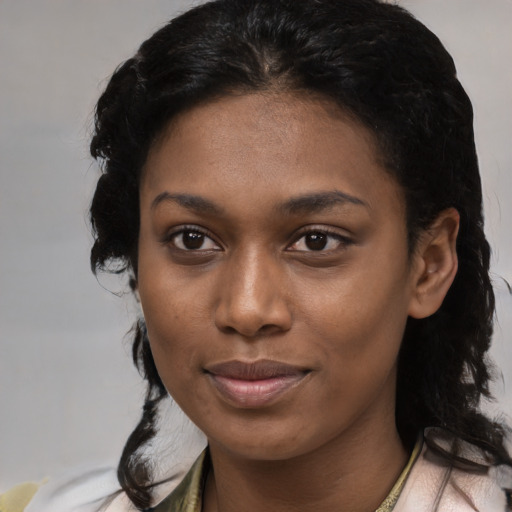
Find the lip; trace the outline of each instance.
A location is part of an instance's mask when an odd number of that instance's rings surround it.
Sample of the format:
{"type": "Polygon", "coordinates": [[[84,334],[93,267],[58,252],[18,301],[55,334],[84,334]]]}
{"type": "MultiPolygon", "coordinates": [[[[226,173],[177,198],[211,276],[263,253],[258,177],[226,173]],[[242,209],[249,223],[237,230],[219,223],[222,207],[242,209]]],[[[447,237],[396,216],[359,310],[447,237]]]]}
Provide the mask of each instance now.
{"type": "Polygon", "coordinates": [[[253,362],[245,362],[234,360],[211,365],[205,368],[206,373],[222,398],[232,405],[242,408],[258,408],[273,403],[284,394],[299,384],[311,371],[284,363],[270,360],[261,360],[253,362]]]}

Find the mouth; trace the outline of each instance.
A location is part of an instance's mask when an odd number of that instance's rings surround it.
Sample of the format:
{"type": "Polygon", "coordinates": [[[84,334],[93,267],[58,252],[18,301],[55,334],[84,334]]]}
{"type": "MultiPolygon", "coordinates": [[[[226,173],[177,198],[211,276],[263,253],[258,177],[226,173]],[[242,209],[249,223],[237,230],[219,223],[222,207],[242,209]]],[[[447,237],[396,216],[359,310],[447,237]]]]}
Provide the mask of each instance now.
{"type": "Polygon", "coordinates": [[[311,372],[309,370],[270,360],[261,360],[248,363],[235,360],[212,365],[205,368],[205,372],[222,398],[230,404],[242,408],[257,408],[269,405],[301,382],[311,372]]]}

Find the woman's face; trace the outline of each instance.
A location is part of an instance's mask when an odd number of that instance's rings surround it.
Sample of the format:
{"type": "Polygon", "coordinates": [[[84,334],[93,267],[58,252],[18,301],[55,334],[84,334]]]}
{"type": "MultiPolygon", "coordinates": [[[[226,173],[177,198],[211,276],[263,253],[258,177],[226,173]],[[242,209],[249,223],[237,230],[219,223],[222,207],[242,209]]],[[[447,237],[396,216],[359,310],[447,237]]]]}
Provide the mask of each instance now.
{"type": "Polygon", "coordinates": [[[259,459],[283,459],[304,454],[333,443],[364,436],[394,421],[396,362],[414,286],[414,262],[408,258],[403,192],[383,168],[368,132],[331,105],[296,95],[256,94],[225,98],[196,108],[178,117],[151,149],[143,175],[140,192],[141,219],[137,283],[156,366],[168,391],[213,444],[244,457],[259,459]]]}

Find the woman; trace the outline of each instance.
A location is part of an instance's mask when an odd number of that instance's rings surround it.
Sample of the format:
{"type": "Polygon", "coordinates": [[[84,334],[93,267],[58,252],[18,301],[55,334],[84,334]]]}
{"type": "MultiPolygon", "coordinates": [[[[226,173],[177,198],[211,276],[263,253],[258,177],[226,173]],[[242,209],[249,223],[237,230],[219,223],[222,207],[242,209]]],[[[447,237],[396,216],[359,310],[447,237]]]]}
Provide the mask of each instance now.
{"type": "Polygon", "coordinates": [[[96,239],[91,254],[93,271],[115,264],[115,272],[128,272],[144,313],[136,328],[133,355],[149,384],[142,420],[126,444],[118,471],[122,492],[101,505],[107,510],[205,511],[302,510],[399,511],[461,510],[500,511],[510,505],[510,458],[504,443],[504,428],[477,410],[481,397],[489,397],[489,372],[485,357],[491,340],[494,297],[488,274],[489,250],[483,231],[481,188],[473,137],[471,104],[457,79],[451,57],[432,33],[400,7],[372,0],[220,0],[190,10],[153,35],[115,73],[98,103],[91,152],[104,165],[90,212],[96,239]],[[169,393],[207,436],[208,448],[185,477],[156,482],[150,471],[159,461],[145,459],[144,450],[155,436],[159,404],[169,393]]]}

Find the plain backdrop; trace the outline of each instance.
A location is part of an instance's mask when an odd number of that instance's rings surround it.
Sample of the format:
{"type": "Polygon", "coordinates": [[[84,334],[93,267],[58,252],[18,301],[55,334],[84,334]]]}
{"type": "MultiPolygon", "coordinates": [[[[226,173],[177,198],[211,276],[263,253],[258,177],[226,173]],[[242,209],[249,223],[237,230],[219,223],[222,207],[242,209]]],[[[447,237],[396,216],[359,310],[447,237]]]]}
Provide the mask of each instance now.
{"type": "MultiPolygon", "coordinates": [[[[134,307],[128,297],[118,297],[107,290],[123,291],[123,283],[102,275],[98,282],[89,271],[88,254],[91,240],[86,212],[98,171],[87,152],[94,103],[116,65],[133,54],[142,41],[174,15],[193,4],[186,0],[0,0],[0,490],[26,479],[39,479],[81,464],[115,466],[125,439],[138,419],[143,388],[129,357],[129,340],[124,337],[134,318],[134,307]]],[[[477,141],[483,177],[487,233],[494,250],[492,267],[498,301],[498,322],[492,355],[502,370],[495,388],[500,401],[492,407],[512,417],[512,298],[504,281],[512,282],[512,139],[512,37],[512,0],[401,0],[400,4],[410,9],[442,39],[455,58],[461,79],[474,103],[477,141]]],[[[201,443],[177,411],[171,410],[169,425],[170,444],[181,449],[181,454],[168,453],[170,459],[194,455],[201,443]]]]}

